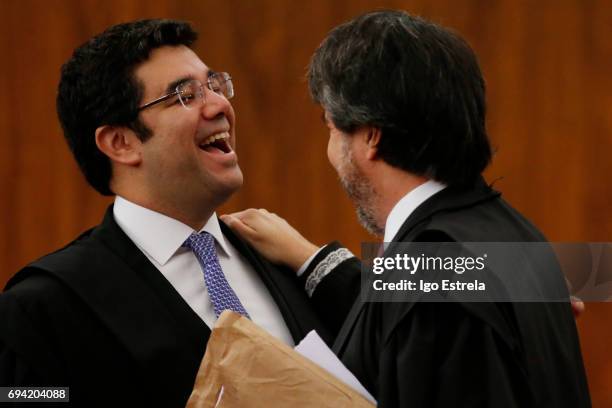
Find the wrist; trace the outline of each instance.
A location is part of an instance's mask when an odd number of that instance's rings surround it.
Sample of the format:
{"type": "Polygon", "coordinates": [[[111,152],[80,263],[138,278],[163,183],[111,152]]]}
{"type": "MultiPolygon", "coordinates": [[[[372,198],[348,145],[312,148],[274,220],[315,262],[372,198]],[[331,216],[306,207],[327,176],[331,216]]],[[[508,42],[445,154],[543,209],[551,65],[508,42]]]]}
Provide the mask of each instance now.
{"type": "Polygon", "coordinates": [[[307,260],[313,256],[320,248],[311,243],[307,241],[302,244],[296,251],[294,255],[291,260],[286,265],[295,272],[297,272],[307,260]]]}

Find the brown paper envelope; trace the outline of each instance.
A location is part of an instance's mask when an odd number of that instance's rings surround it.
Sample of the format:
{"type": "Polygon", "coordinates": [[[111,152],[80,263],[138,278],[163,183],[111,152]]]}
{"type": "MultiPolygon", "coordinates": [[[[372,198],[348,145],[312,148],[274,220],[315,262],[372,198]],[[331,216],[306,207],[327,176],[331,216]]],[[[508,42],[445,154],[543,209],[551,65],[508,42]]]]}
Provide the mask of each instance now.
{"type": "Polygon", "coordinates": [[[225,311],[218,320],[211,334],[204,357],[197,375],[194,388],[186,408],[287,407],[328,407],[333,408],[356,407],[375,407],[369,401],[325,370],[301,355],[288,346],[272,336],[245,317],[230,311],[225,311]]]}

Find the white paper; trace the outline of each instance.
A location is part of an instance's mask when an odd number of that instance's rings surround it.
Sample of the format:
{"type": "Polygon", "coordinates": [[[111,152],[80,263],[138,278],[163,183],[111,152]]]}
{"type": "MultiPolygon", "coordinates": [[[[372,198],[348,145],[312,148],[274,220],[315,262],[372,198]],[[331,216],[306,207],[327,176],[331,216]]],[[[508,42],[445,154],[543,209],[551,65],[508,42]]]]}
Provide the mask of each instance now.
{"type": "Polygon", "coordinates": [[[307,336],[294,348],[297,352],[320,366],[335,376],[343,382],[358,392],[372,403],[376,404],[376,400],[371,395],[361,384],[355,376],[348,370],[314,330],[305,335],[307,336]]]}

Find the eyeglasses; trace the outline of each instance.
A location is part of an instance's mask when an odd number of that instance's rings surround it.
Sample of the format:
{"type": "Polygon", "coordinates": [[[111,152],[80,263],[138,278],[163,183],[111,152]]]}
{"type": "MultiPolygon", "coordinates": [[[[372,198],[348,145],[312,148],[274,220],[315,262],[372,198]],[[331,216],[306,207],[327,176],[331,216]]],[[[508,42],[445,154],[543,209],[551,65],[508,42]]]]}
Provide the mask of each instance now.
{"type": "MultiPolygon", "coordinates": [[[[138,109],[140,111],[177,96],[177,98],[185,109],[190,109],[196,106],[201,106],[205,101],[203,85],[199,80],[192,79],[181,83],[175,88],[175,91],[147,103],[138,109]]],[[[206,84],[207,88],[216,93],[230,100],[234,95],[234,89],[231,76],[226,72],[216,72],[209,75],[206,84]]]]}

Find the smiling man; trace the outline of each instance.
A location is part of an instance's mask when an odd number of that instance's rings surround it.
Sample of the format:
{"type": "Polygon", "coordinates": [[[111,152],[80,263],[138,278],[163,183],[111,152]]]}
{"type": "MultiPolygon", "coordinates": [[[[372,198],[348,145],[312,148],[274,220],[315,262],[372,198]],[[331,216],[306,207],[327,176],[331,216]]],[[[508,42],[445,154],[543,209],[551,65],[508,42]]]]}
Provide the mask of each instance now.
{"type": "Polygon", "coordinates": [[[76,406],[184,406],[189,395],[214,322],[223,310],[230,309],[245,315],[290,346],[313,328],[322,331],[304,293],[286,273],[276,272],[230,232],[214,213],[242,184],[243,178],[235,151],[235,115],[229,100],[235,94],[230,74],[212,70],[189,48],[198,36],[187,23],[165,20],[145,20],[113,26],[78,48],[63,67],[57,100],[58,114],[68,143],[88,182],[101,194],[117,196],[100,225],[85,233],[65,247],[30,264],[13,277],[0,298],[0,386],[70,386],[70,401],[76,406]]]}

